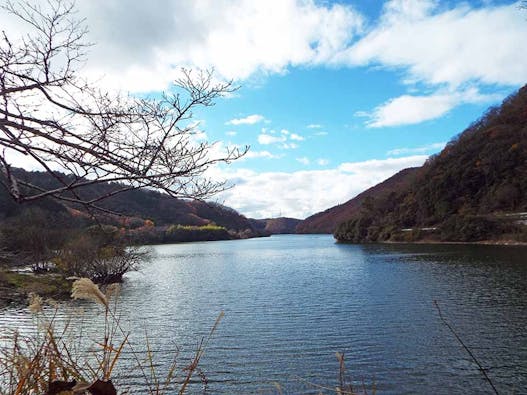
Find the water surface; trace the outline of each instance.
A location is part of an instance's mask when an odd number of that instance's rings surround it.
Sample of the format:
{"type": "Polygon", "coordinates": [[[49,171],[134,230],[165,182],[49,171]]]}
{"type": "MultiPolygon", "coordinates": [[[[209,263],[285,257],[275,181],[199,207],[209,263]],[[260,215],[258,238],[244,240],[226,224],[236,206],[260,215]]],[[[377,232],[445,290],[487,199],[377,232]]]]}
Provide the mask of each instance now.
{"type": "MultiPolygon", "coordinates": [[[[363,381],[370,390],[373,381],[379,394],[403,393],[466,394],[491,393],[476,365],[440,319],[433,303],[437,299],[445,317],[484,366],[500,393],[527,393],[527,248],[509,247],[446,245],[336,245],[332,237],[323,235],[292,235],[258,239],[154,246],[155,258],[141,272],[128,275],[121,296],[123,326],[134,329],[136,347],[141,348],[141,336],[148,332],[161,371],[172,360],[174,351],[179,348],[183,356],[195,349],[200,338],[209,331],[219,313],[224,310],[225,315],[209,346],[201,364],[211,394],[274,393],[274,382],[279,382],[285,393],[319,393],[319,386],[333,388],[337,385],[338,367],[335,352],[345,353],[348,372],[357,385],[363,381]]],[[[0,313],[0,327],[29,325],[31,321],[26,311],[10,309],[0,313]]],[[[134,385],[141,381],[138,373],[127,372],[127,384],[134,385]]],[[[190,392],[199,392],[203,387],[197,380],[190,392]]]]}

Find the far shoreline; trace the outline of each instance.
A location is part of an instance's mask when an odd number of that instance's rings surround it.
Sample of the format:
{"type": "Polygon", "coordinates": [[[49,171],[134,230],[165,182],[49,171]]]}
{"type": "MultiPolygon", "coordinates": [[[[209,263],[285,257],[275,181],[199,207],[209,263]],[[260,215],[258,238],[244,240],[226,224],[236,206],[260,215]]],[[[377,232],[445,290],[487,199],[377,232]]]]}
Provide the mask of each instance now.
{"type": "Polygon", "coordinates": [[[527,242],[523,242],[511,240],[496,240],[468,241],[464,242],[460,241],[447,241],[429,240],[407,241],[380,241],[368,243],[358,243],[342,240],[335,239],[337,244],[355,244],[359,245],[378,244],[398,244],[431,245],[474,245],[497,246],[520,247],[527,247],[527,242]]]}

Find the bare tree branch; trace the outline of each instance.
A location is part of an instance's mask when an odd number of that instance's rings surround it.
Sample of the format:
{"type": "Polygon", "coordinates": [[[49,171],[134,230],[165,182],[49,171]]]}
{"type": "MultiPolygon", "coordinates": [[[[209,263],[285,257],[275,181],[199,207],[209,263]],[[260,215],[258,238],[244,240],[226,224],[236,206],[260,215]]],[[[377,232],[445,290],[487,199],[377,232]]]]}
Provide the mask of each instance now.
{"type": "Polygon", "coordinates": [[[27,1],[5,0],[1,8],[29,27],[32,32],[21,38],[11,38],[3,31],[0,37],[0,157],[1,182],[16,202],[28,202],[48,197],[92,206],[102,199],[123,191],[139,188],[155,188],[175,197],[203,199],[226,188],[224,183],[205,178],[206,169],[218,163],[227,163],[244,155],[249,147],[229,149],[219,157],[212,156],[213,143],[196,141],[197,125],[191,123],[194,109],[213,105],[215,99],[234,90],[231,82],[215,83],[211,71],[192,71],[183,69],[172,93],[164,93],[160,99],[142,99],[101,91],[80,78],[77,72],[85,58],[89,44],[85,39],[87,31],[82,19],[76,18],[74,2],[65,0],[49,0],[43,7],[27,1]],[[56,182],[56,187],[46,188],[19,179],[12,170],[14,154],[26,156],[42,170],[50,174],[56,182]],[[81,188],[104,182],[117,182],[121,184],[113,190],[96,197],[84,198],[78,192],[81,188]],[[67,174],[66,178],[56,171],[67,174]]]}

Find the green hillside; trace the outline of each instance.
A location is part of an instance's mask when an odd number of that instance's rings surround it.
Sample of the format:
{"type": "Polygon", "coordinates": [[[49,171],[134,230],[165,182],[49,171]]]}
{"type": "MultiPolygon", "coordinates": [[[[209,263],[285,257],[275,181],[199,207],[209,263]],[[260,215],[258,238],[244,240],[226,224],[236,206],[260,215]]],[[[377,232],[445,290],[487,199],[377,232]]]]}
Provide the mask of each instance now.
{"type": "Polygon", "coordinates": [[[415,179],[408,187],[391,193],[387,196],[373,196],[361,203],[360,214],[341,223],[333,234],[338,240],[355,242],[397,240],[409,241],[426,239],[447,241],[520,240],[526,239],[525,216],[527,209],[527,85],[504,101],[501,106],[489,109],[481,118],[449,142],[442,152],[432,157],[417,172],[415,179]]]}

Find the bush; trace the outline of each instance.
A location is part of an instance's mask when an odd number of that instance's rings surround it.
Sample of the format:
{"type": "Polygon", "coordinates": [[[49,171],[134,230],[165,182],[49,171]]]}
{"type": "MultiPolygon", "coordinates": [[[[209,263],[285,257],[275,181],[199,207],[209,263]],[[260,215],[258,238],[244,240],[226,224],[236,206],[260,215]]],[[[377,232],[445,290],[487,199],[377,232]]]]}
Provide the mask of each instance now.
{"type": "Polygon", "coordinates": [[[148,252],[137,247],[130,247],[125,244],[116,227],[92,227],[68,241],[60,251],[54,261],[58,267],[65,275],[79,277],[86,277],[97,283],[105,284],[122,281],[123,275],[129,271],[137,270],[140,264],[148,258],[148,252]]]}

